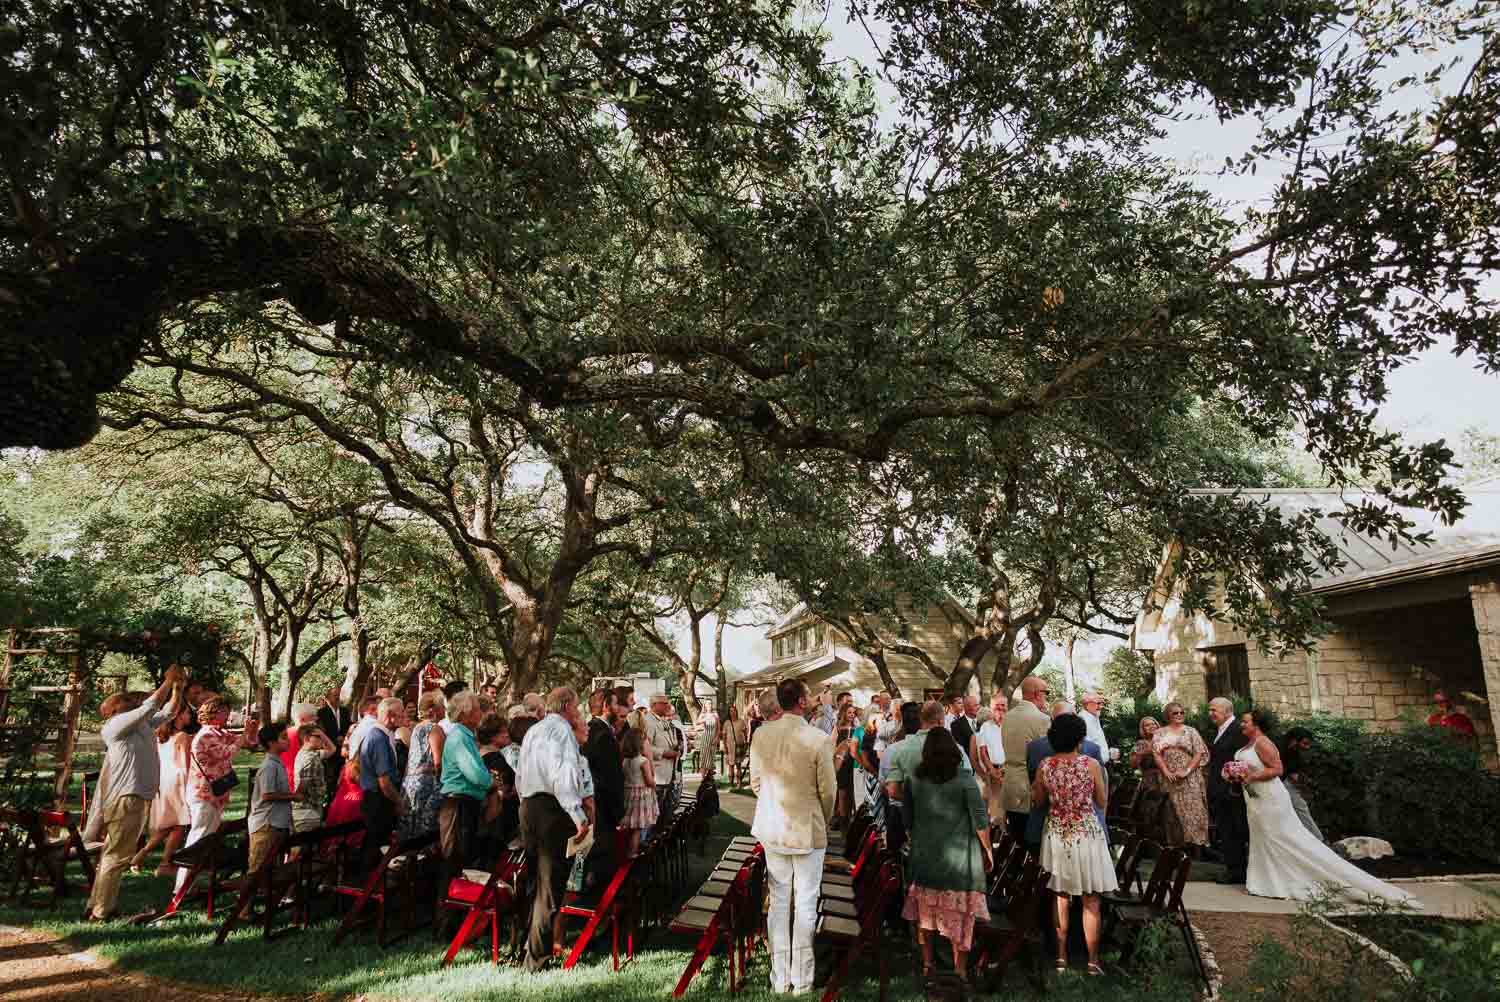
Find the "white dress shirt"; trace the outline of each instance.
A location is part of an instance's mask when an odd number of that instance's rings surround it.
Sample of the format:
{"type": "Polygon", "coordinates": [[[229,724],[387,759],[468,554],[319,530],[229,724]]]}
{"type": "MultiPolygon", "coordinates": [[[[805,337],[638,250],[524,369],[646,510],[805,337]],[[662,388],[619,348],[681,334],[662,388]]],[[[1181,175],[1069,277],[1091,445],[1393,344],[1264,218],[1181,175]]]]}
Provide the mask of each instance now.
{"type": "Polygon", "coordinates": [[[584,794],[580,767],[582,760],[571,723],[560,714],[550,713],[526,732],[521,748],[520,762],[516,772],[517,793],[523,799],[540,794],[549,794],[557,800],[561,808],[581,827],[588,821],[582,803],[584,794]]]}
{"type": "Polygon", "coordinates": [[[1214,739],[1215,744],[1222,738],[1234,721],[1234,717],[1227,718],[1224,723],[1220,725],[1214,739]]]}
{"type": "Polygon", "coordinates": [[[1092,741],[1098,746],[1103,757],[1106,762],[1110,761],[1111,753],[1099,716],[1086,710],[1080,710],[1079,714],[1086,725],[1086,739],[1092,741]]]}

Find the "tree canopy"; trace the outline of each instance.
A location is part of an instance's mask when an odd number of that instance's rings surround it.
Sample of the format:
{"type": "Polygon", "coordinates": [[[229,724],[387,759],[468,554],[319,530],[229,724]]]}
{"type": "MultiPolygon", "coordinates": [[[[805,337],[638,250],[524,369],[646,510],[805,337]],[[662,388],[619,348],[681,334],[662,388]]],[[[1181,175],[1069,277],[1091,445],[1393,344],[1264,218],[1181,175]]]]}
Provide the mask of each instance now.
{"type": "MultiPolygon", "coordinates": [[[[1300,573],[1328,555],[1312,528],[1225,500],[1190,499],[1188,486],[1249,486],[1263,470],[1217,440],[1224,425],[1255,441],[1295,432],[1330,482],[1381,498],[1337,513],[1360,532],[1406,534],[1396,503],[1461,514],[1446,443],[1408,443],[1375,423],[1388,373],[1439,340],[1495,368],[1500,342],[1483,275],[1500,260],[1495,11],[1490,3],[1142,0],[1122,4],[858,0],[827,10],[789,2],[449,3],[383,0],[351,7],[207,0],[17,0],[0,21],[0,156],[11,215],[0,231],[0,444],[78,448],[102,428],[176,442],[233,439],[270,471],[301,449],[331,449],[367,478],[362,519],[399,512],[424,526],[515,686],[534,684],[589,576],[623,559],[648,572],[692,562],[779,575],[815,590],[858,562],[900,560],[862,580],[916,574],[911,554],[943,550],[944,574],[975,593],[1002,636],[1026,631],[1010,589],[1050,616],[1109,619],[1107,594],[1139,586],[1140,555],[1172,535],[1192,545],[1179,570],[1197,603],[1223,578],[1230,610],[1267,641],[1299,643],[1317,617],[1295,594],[1300,573]],[[1189,102],[1255,123],[1257,139],[1224,173],[1282,172],[1267,201],[1237,212],[1152,145],[1189,102]],[[831,52],[824,15],[893,27],[870,65],[831,52]]],[[[686,569],[656,594],[692,596],[699,580],[686,569]]]]}

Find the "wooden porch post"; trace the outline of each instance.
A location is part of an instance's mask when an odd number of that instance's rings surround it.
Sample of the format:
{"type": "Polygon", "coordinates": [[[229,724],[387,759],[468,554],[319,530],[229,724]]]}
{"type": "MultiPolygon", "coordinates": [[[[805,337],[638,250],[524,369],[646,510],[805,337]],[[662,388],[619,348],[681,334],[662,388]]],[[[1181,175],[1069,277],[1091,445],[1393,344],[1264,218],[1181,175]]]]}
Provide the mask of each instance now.
{"type": "Polygon", "coordinates": [[[1491,725],[1490,747],[1483,750],[1490,761],[1495,762],[1497,746],[1500,742],[1500,575],[1491,574],[1474,580],[1469,587],[1474,620],[1480,651],[1491,725]]]}

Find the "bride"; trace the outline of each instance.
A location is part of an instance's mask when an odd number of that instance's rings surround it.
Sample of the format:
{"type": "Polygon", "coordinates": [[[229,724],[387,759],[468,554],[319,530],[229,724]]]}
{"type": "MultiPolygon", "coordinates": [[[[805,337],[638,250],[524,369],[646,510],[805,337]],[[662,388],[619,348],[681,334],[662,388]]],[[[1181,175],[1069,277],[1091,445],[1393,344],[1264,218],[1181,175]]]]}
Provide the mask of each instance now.
{"type": "Polygon", "coordinates": [[[1421,904],[1408,893],[1368,874],[1342,858],[1307,831],[1298,818],[1280,777],[1283,770],[1278,750],[1264,731],[1269,716],[1260,709],[1243,714],[1240,727],[1248,742],[1234,758],[1251,769],[1243,780],[1249,831],[1249,854],[1246,887],[1250,895],[1310,901],[1331,885],[1336,894],[1358,901],[1378,900],[1418,908],[1421,904]]]}

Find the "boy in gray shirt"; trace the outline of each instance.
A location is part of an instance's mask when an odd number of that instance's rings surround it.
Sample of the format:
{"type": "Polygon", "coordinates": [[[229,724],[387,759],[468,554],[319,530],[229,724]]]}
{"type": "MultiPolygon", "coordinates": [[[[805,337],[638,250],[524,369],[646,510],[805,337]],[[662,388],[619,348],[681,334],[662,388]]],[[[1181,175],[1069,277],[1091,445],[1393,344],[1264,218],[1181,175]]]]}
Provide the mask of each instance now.
{"type": "MultiPolygon", "coordinates": [[[[302,801],[302,792],[293,792],[281,755],[287,751],[289,744],[284,723],[271,723],[261,729],[260,742],[267,754],[254,780],[247,822],[249,834],[249,864],[247,870],[247,880],[255,878],[263,866],[273,862],[278,849],[292,828],[292,803],[302,801]]],[[[254,892],[242,893],[241,918],[249,917],[254,892]]]]}

